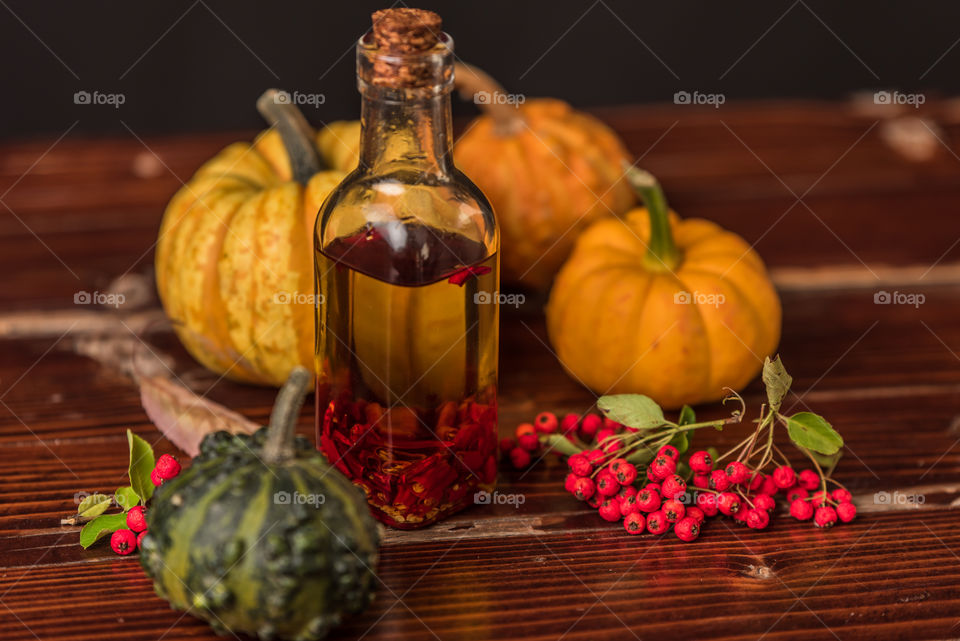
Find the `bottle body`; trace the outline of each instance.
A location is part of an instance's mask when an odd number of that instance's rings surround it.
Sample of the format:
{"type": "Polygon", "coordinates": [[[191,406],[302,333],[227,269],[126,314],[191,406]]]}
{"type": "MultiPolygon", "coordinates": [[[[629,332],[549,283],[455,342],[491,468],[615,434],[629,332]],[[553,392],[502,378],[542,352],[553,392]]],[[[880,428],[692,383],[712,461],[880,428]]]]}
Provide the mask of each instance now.
{"type": "Polygon", "coordinates": [[[499,239],[492,210],[480,191],[452,166],[449,156],[449,91],[400,93],[369,88],[364,93],[360,166],[326,199],[318,218],[315,241],[316,288],[321,303],[317,308],[317,441],[328,460],[364,490],[375,517],[390,525],[403,528],[425,526],[472,503],[477,490],[491,490],[496,478],[498,321],[499,239]]]}

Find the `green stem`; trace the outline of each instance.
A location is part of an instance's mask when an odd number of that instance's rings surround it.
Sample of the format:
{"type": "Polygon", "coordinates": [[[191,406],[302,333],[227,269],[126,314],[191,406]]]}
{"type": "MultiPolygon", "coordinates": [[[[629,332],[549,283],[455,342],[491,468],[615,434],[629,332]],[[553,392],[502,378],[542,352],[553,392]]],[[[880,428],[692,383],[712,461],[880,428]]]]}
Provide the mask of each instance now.
{"type": "Polygon", "coordinates": [[[294,440],[295,431],[301,409],[311,381],[311,374],[304,368],[298,366],[291,371],[289,377],[280,390],[272,410],[265,443],[263,449],[263,458],[266,463],[273,464],[280,463],[293,457],[295,453],[294,440]]]}
{"type": "Polygon", "coordinates": [[[305,186],[312,176],[321,170],[321,162],[314,143],[314,131],[298,108],[292,104],[277,89],[267,89],[257,101],[257,108],[263,118],[278,130],[290,160],[291,170],[294,180],[305,186]]]}
{"type": "Polygon", "coordinates": [[[645,266],[652,271],[671,272],[679,265],[681,257],[671,231],[666,198],[656,178],[648,172],[631,166],[627,171],[627,178],[645,205],[649,214],[650,226],[650,237],[647,252],[644,258],[645,266]]]}

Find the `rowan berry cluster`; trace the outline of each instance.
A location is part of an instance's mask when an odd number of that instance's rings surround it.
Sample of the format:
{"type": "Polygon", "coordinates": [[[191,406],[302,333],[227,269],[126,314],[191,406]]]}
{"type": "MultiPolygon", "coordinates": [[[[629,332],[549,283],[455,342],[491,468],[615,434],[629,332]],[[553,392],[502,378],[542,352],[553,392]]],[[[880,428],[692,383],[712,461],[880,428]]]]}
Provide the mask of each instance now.
{"type": "Polygon", "coordinates": [[[824,418],[806,411],[787,416],[780,413],[780,405],[792,381],[779,360],[767,361],[763,372],[769,402],[761,407],[755,430],[743,441],[721,455],[711,448],[686,454],[695,431],[707,427],[721,429],[727,424],[740,423],[746,406],[737,394],[730,395],[741,405],[729,418],[697,423],[692,409],[684,406],[676,423],[668,421],[654,401],[638,394],[602,397],[597,406],[608,416],[567,414],[561,421],[551,412],[540,413],[532,423],[518,426],[515,439],[504,439],[500,446],[518,469],[531,465],[532,455],[553,451],[567,456],[566,490],[598,511],[603,520],[622,522],[626,532],[661,534],[672,530],[682,541],[695,541],[708,517],[724,516],[753,529],[766,529],[777,506],[777,496],[783,497],[791,515],[800,520],[812,519],[817,527],[824,528],[854,520],[857,512],[849,491],[831,477],[844,442],[824,418]],[[796,473],[774,441],[774,430],[782,424],[797,449],[811,461],[813,468],[796,473]],[[623,425],[612,417],[631,424],[623,425]]]}
{"type": "MultiPolygon", "coordinates": [[[[143,539],[147,534],[146,509],[142,504],[129,509],[126,514],[126,527],[114,531],[110,540],[111,547],[117,554],[124,555],[130,554],[140,547],[143,539]]],[[[174,457],[168,454],[163,454],[157,461],[151,473],[151,479],[155,486],[159,486],[165,481],[175,478],[181,472],[181,465],[174,457]]]]}

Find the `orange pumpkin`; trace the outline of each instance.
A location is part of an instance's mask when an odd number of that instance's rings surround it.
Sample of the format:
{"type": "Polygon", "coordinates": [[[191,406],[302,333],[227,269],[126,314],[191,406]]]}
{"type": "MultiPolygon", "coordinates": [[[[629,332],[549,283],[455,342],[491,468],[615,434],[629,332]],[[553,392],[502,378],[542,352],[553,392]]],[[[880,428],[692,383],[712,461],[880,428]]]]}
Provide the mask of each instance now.
{"type": "Polygon", "coordinates": [[[164,308],[185,348],[204,366],[233,380],[280,386],[297,364],[314,370],[313,240],[314,221],[323,199],[345,176],[341,171],[321,171],[312,130],[295,107],[267,92],[258,102],[258,109],[277,126],[261,134],[253,143],[233,143],[204,165],[170,201],[162,220],[155,259],[157,287],[164,308]]]}
{"type": "Polygon", "coordinates": [[[545,289],[567,256],[579,232],[593,221],[605,216],[622,214],[635,203],[633,192],[623,176],[622,164],[629,156],[619,138],[600,121],[555,99],[531,99],[519,104],[502,102],[504,90],[485,73],[467,65],[456,65],[456,81],[461,93],[473,99],[485,113],[467,126],[455,149],[456,163],[480,188],[494,206],[501,233],[501,266],[503,279],[545,289]]]}
{"type": "Polygon", "coordinates": [[[562,365],[572,376],[599,394],[644,393],[666,408],[717,400],[724,395],[724,387],[740,390],[760,371],[764,358],[774,352],[780,338],[781,314],[780,300],[757,253],[739,236],[703,219],[681,220],[668,211],[664,195],[651,174],[634,169],[628,174],[647,207],[633,210],[622,219],[609,218],[595,223],[581,235],[571,256],[557,276],[546,310],[549,337],[562,365]]]}

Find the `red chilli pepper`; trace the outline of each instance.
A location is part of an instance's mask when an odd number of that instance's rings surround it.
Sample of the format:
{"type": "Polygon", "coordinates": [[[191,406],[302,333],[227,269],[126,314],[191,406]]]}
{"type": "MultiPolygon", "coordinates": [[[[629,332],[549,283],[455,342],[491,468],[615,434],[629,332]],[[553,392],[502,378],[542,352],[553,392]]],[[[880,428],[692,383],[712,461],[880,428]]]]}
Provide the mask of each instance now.
{"type": "Polygon", "coordinates": [[[492,271],[492,267],[480,265],[478,266],[471,266],[465,267],[457,271],[448,279],[448,283],[454,284],[462,287],[470,278],[480,276],[488,273],[492,271]]]}

